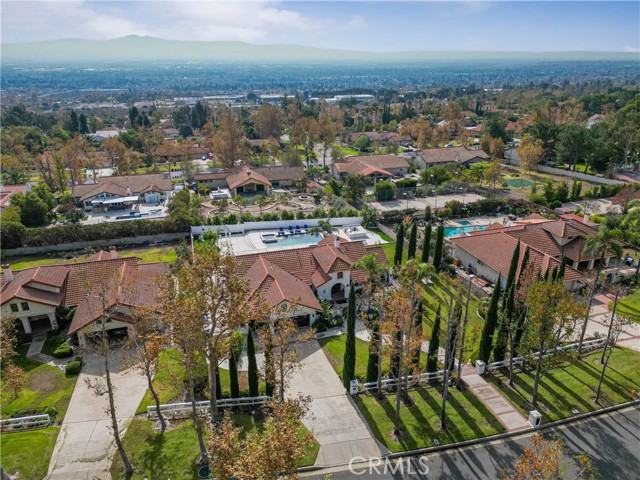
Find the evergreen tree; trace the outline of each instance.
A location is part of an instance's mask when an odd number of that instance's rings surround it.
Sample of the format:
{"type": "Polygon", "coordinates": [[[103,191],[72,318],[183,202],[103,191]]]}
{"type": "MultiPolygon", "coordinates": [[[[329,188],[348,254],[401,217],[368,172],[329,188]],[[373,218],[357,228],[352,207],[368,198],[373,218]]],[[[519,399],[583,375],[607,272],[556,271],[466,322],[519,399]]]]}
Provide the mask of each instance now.
{"type": "MultiPolygon", "coordinates": [[[[505,299],[515,281],[516,274],[520,255],[520,241],[518,240],[516,247],[513,252],[509,270],[505,287],[505,299]]],[[[503,308],[506,303],[503,299],[503,308]]]]}
{"type": "Polygon", "coordinates": [[[443,244],[444,244],[444,227],[440,224],[437,229],[433,260],[433,264],[437,272],[440,272],[442,268],[443,244]]]}
{"type": "Polygon", "coordinates": [[[424,263],[428,263],[429,258],[430,254],[430,245],[432,229],[432,223],[428,222],[425,228],[425,236],[422,248],[422,252],[421,261],[424,263]]]}
{"type": "Polygon", "coordinates": [[[530,253],[530,248],[531,247],[527,246],[523,255],[523,257],[520,268],[518,280],[521,277],[527,266],[529,261],[530,253]]]}
{"type": "Polygon", "coordinates": [[[415,258],[416,251],[417,245],[417,222],[413,221],[412,226],[410,233],[408,249],[408,259],[412,259],[415,258]]]}
{"type": "Polygon", "coordinates": [[[151,128],[151,122],[145,111],[142,117],[142,126],[146,128],[151,128]]]}
{"type": "Polygon", "coordinates": [[[251,397],[255,397],[259,395],[259,376],[255,351],[255,347],[251,325],[249,323],[247,335],[247,346],[248,368],[248,374],[249,394],[251,397]]]}
{"type": "Polygon", "coordinates": [[[216,384],[216,398],[222,398],[222,390],[221,385],[219,368],[217,366],[215,370],[216,384]]]}
{"type": "Polygon", "coordinates": [[[238,369],[237,365],[238,359],[238,353],[236,349],[232,349],[230,353],[229,360],[229,370],[230,386],[231,398],[240,398],[238,375],[238,369]]]}
{"type": "Polygon", "coordinates": [[[79,132],[82,134],[86,134],[90,133],[90,131],[88,125],[86,116],[84,114],[80,114],[79,119],[79,132]]]}
{"type": "Polygon", "coordinates": [[[563,256],[561,260],[561,262],[557,277],[558,281],[564,281],[565,274],[566,268],[567,257],[563,256]]]}
{"type": "Polygon", "coordinates": [[[488,362],[491,354],[493,342],[493,336],[498,320],[498,305],[501,293],[501,277],[500,274],[495,285],[486,315],[485,321],[481,336],[478,359],[486,363],[488,362]]]}
{"type": "Polygon", "coordinates": [[[432,210],[430,205],[427,205],[425,208],[425,221],[427,222],[431,222],[432,218],[432,210]]]}
{"type": "Polygon", "coordinates": [[[70,132],[78,132],[79,130],[79,120],[77,115],[75,111],[73,109],[70,114],[70,132]]]}
{"type": "Polygon", "coordinates": [[[439,345],[440,330],[441,318],[441,306],[439,304],[434,323],[429,344],[427,356],[426,371],[430,373],[438,371],[437,370],[438,353],[439,345]]]}
{"type": "Polygon", "coordinates": [[[395,249],[394,260],[394,265],[401,265],[402,261],[404,245],[404,241],[405,231],[404,223],[402,222],[399,227],[397,234],[395,249]]]}
{"type": "Polygon", "coordinates": [[[509,338],[509,330],[513,321],[515,300],[515,284],[505,294],[502,317],[496,341],[493,352],[493,361],[495,362],[504,360],[509,338]]]}
{"type": "Polygon", "coordinates": [[[453,372],[455,364],[455,354],[457,346],[462,309],[459,305],[454,307],[454,313],[449,326],[451,330],[448,334],[448,343],[447,348],[450,353],[450,360],[449,365],[445,367],[453,372]]]}
{"type": "Polygon", "coordinates": [[[393,378],[398,378],[400,369],[400,365],[401,361],[399,354],[400,354],[400,344],[402,336],[402,332],[399,330],[393,334],[390,359],[390,376],[393,378]]]}
{"type": "Polygon", "coordinates": [[[343,384],[346,389],[349,389],[350,381],[355,378],[356,345],[355,334],[356,312],[356,302],[353,282],[350,283],[348,306],[347,313],[347,332],[345,352],[343,360],[343,384]]]}
{"type": "Polygon", "coordinates": [[[381,339],[378,322],[377,321],[373,323],[371,330],[371,341],[369,344],[369,354],[368,358],[366,378],[366,382],[373,382],[377,380],[378,370],[378,359],[379,343],[381,339]]]}
{"type": "Polygon", "coordinates": [[[422,301],[418,300],[416,310],[413,321],[414,322],[412,328],[414,336],[419,336],[420,340],[420,343],[416,345],[416,346],[411,354],[411,365],[417,369],[419,367],[420,359],[421,346],[423,335],[423,306],[422,301]]]}
{"type": "Polygon", "coordinates": [[[139,111],[138,111],[137,107],[133,106],[130,109],[128,114],[131,128],[136,128],[137,123],[137,119],[139,115],[139,111]]]}

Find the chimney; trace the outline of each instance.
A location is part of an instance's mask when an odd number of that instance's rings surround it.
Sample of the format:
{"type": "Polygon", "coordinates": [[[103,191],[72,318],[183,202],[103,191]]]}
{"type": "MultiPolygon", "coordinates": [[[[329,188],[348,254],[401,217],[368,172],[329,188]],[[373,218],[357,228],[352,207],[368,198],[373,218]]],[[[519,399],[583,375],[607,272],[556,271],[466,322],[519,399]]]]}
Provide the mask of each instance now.
{"type": "Polygon", "coordinates": [[[115,246],[109,246],[109,251],[111,260],[112,259],[116,259],[118,258],[115,246]]]}
{"type": "Polygon", "coordinates": [[[132,193],[129,185],[127,185],[127,192],[128,196],[132,196],[132,193]]]}
{"type": "Polygon", "coordinates": [[[335,248],[339,248],[340,244],[340,240],[338,235],[336,233],[334,236],[334,244],[335,248]]]}
{"type": "Polygon", "coordinates": [[[12,281],[13,277],[13,275],[9,264],[3,264],[2,267],[2,271],[6,282],[8,282],[12,281]]]}

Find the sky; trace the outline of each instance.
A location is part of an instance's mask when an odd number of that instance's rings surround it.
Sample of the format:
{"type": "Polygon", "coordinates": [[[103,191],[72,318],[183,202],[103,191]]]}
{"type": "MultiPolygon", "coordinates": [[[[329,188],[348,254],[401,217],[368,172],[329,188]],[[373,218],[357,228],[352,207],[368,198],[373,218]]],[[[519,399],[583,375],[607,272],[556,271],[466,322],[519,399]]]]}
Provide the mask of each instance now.
{"type": "Polygon", "coordinates": [[[225,1],[211,0],[202,2],[180,1],[89,1],[77,0],[47,1],[1,0],[1,43],[29,42],[66,38],[109,39],[135,34],[180,40],[225,40],[264,44],[282,43],[330,48],[384,52],[412,50],[497,51],[623,51],[640,52],[640,1],[470,1],[466,2],[404,1],[225,1]]]}

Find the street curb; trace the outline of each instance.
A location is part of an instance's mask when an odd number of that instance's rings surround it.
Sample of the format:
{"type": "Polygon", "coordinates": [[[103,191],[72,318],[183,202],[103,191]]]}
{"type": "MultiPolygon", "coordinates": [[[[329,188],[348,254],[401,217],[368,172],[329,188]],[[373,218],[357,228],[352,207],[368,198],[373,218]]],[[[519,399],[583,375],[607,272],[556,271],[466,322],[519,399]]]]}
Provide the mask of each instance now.
{"type": "MultiPolygon", "coordinates": [[[[532,427],[527,429],[512,432],[508,432],[444,445],[404,451],[387,454],[380,458],[394,459],[421,455],[485,443],[489,443],[494,441],[528,434],[533,432],[547,429],[566,424],[631,407],[640,405],[640,400],[634,400],[632,401],[593,411],[580,414],[562,419],[542,425],[537,429],[532,427]]],[[[311,466],[298,468],[296,472],[304,473],[351,465],[348,463],[340,464],[321,466],[311,466]]]]}

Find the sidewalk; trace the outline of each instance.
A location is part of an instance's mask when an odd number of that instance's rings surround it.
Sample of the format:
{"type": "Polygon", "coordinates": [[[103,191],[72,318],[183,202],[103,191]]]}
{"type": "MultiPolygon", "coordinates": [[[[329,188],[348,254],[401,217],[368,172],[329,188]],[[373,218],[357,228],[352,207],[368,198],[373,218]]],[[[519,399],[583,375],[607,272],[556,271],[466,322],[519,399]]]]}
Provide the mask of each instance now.
{"type": "Polygon", "coordinates": [[[41,352],[47,337],[47,333],[43,333],[34,336],[27,352],[26,356],[33,360],[59,368],[63,370],[63,366],[73,358],[58,359],[48,355],[42,354],[41,352]]]}
{"type": "Polygon", "coordinates": [[[485,380],[482,376],[478,375],[473,367],[467,365],[463,367],[462,376],[462,380],[469,388],[472,392],[496,417],[505,428],[510,432],[523,430],[532,427],[521,413],[493,386],[485,380]]]}

